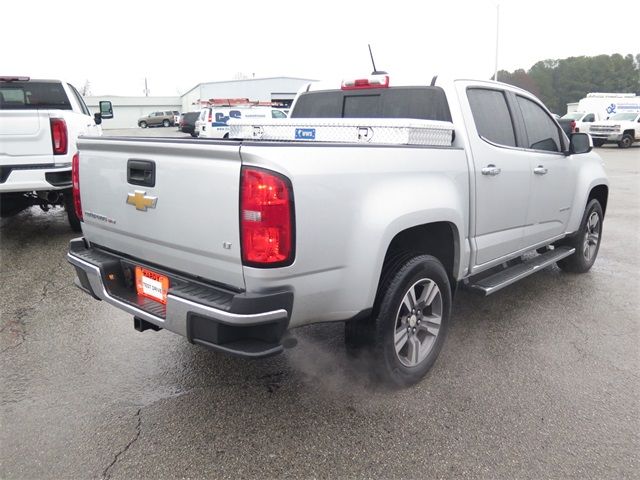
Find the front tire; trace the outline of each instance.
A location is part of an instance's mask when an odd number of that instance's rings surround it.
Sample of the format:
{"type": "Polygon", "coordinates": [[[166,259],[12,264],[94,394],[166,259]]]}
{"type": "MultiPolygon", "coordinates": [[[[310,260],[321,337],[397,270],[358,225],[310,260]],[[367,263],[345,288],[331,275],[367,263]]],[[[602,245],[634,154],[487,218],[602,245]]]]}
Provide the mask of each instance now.
{"type": "Polygon", "coordinates": [[[147,128],[148,125],[147,122],[143,121],[141,122],[139,122],[139,127],[143,128],[147,128]]]}
{"type": "Polygon", "coordinates": [[[75,211],[75,206],[74,206],[72,193],[70,190],[64,192],[63,196],[64,206],[67,214],[69,225],[72,231],[77,232],[81,232],[81,222],[75,211]]]}
{"type": "Polygon", "coordinates": [[[451,307],[451,288],[447,274],[441,262],[431,255],[419,255],[402,262],[386,275],[380,287],[371,318],[347,328],[347,339],[350,349],[359,348],[366,348],[372,353],[371,360],[375,371],[380,379],[393,385],[404,387],[412,385],[420,381],[434,364],[444,342],[448,330],[451,307]],[[359,334],[359,339],[354,338],[355,334],[359,334]]]}
{"type": "Polygon", "coordinates": [[[618,143],[618,147],[621,148],[629,148],[633,144],[634,140],[633,136],[627,133],[625,133],[622,138],[618,143]]]}
{"type": "Polygon", "coordinates": [[[594,147],[601,147],[605,144],[605,140],[601,139],[593,139],[593,143],[594,147]]]}
{"type": "Polygon", "coordinates": [[[557,264],[563,271],[573,273],[586,273],[594,264],[598,253],[602,237],[603,213],[600,203],[597,199],[592,199],[588,204],[585,210],[579,231],[567,241],[561,243],[564,245],[573,247],[577,250],[574,254],[557,262],[557,264]]]}

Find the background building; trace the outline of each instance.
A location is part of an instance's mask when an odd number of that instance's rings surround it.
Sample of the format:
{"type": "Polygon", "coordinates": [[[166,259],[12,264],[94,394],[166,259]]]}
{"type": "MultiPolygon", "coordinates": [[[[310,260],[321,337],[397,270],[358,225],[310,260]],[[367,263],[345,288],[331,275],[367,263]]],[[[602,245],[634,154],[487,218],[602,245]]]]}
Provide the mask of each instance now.
{"type": "Polygon", "coordinates": [[[118,96],[108,96],[90,96],[84,97],[86,103],[90,110],[94,113],[99,111],[99,101],[107,100],[112,102],[114,113],[114,119],[104,120],[102,125],[104,129],[111,129],[137,127],[137,123],[139,118],[155,111],[181,111],[181,106],[182,102],[180,96],[167,97],[139,96],[141,97],[118,96]]]}
{"type": "Polygon", "coordinates": [[[141,117],[155,111],[171,111],[176,110],[182,113],[200,110],[200,102],[215,98],[246,98],[252,100],[273,102],[283,109],[289,107],[299,88],[303,85],[314,80],[294,77],[272,77],[266,78],[235,80],[200,83],[181,96],[164,97],[142,96],[138,97],[120,96],[91,96],[85,97],[85,101],[92,112],[97,112],[99,101],[108,100],[112,102],[114,110],[114,118],[103,122],[103,128],[108,129],[137,127],[137,121],[141,117]]]}
{"type": "Polygon", "coordinates": [[[283,108],[289,107],[299,88],[306,83],[314,80],[294,77],[272,77],[266,78],[237,80],[200,83],[182,95],[182,111],[186,112],[200,109],[200,100],[207,100],[213,98],[247,98],[251,100],[266,101],[271,101],[283,108]]]}

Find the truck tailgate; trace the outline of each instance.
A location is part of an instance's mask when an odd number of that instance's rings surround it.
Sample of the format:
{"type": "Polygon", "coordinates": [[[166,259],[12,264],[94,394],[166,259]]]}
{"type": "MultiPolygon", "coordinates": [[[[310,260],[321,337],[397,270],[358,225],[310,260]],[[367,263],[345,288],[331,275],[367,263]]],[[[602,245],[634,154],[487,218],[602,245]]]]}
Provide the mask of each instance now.
{"type": "Polygon", "coordinates": [[[150,264],[200,277],[241,290],[244,286],[240,249],[239,226],[239,193],[241,164],[238,142],[217,143],[186,140],[113,138],[108,139],[84,137],[79,140],[81,201],[84,214],[83,234],[91,242],[150,264]],[[150,181],[149,169],[153,170],[154,181],[150,181]]]}
{"type": "Polygon", "coordinates": [[[48,112],[35,110],[1,110],[0,115],[0,159],[4,165],[19,165],[24,163],[53,164],[54,160],[50,127],[50,121],[48,112]]]}

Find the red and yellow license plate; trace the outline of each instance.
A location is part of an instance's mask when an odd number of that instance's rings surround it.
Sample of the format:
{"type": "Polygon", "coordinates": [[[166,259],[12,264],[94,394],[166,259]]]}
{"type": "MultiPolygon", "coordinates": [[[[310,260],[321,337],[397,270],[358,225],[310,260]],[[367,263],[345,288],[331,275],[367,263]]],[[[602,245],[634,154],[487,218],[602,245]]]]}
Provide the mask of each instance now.
{"type": "Polygon", "coordinates": [[[167,294],[169,287],[169,279],[165,276],[138,266],[135,267],[136,290],[138,295],[155,300],[163,304],[166,304],[167,294]]]}

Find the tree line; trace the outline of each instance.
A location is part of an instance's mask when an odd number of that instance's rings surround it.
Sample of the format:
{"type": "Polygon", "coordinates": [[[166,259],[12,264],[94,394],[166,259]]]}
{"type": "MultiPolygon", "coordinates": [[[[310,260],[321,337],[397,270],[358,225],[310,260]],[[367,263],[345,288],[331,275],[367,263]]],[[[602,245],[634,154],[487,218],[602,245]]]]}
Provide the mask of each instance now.
{"type": "Polygon", "coordinates": [[[566,111],[567,103],[577,102],[591,92],[640,93],[640,54],[623,56],[619,54],[601,55],[592,57],[584,56],[561,59],[539,61],[527,71],[520,69],[510,72],[503,70],[498,71],[498,80],[528,90],[542,100],[551,111],[563,115],[566,111]]]}

